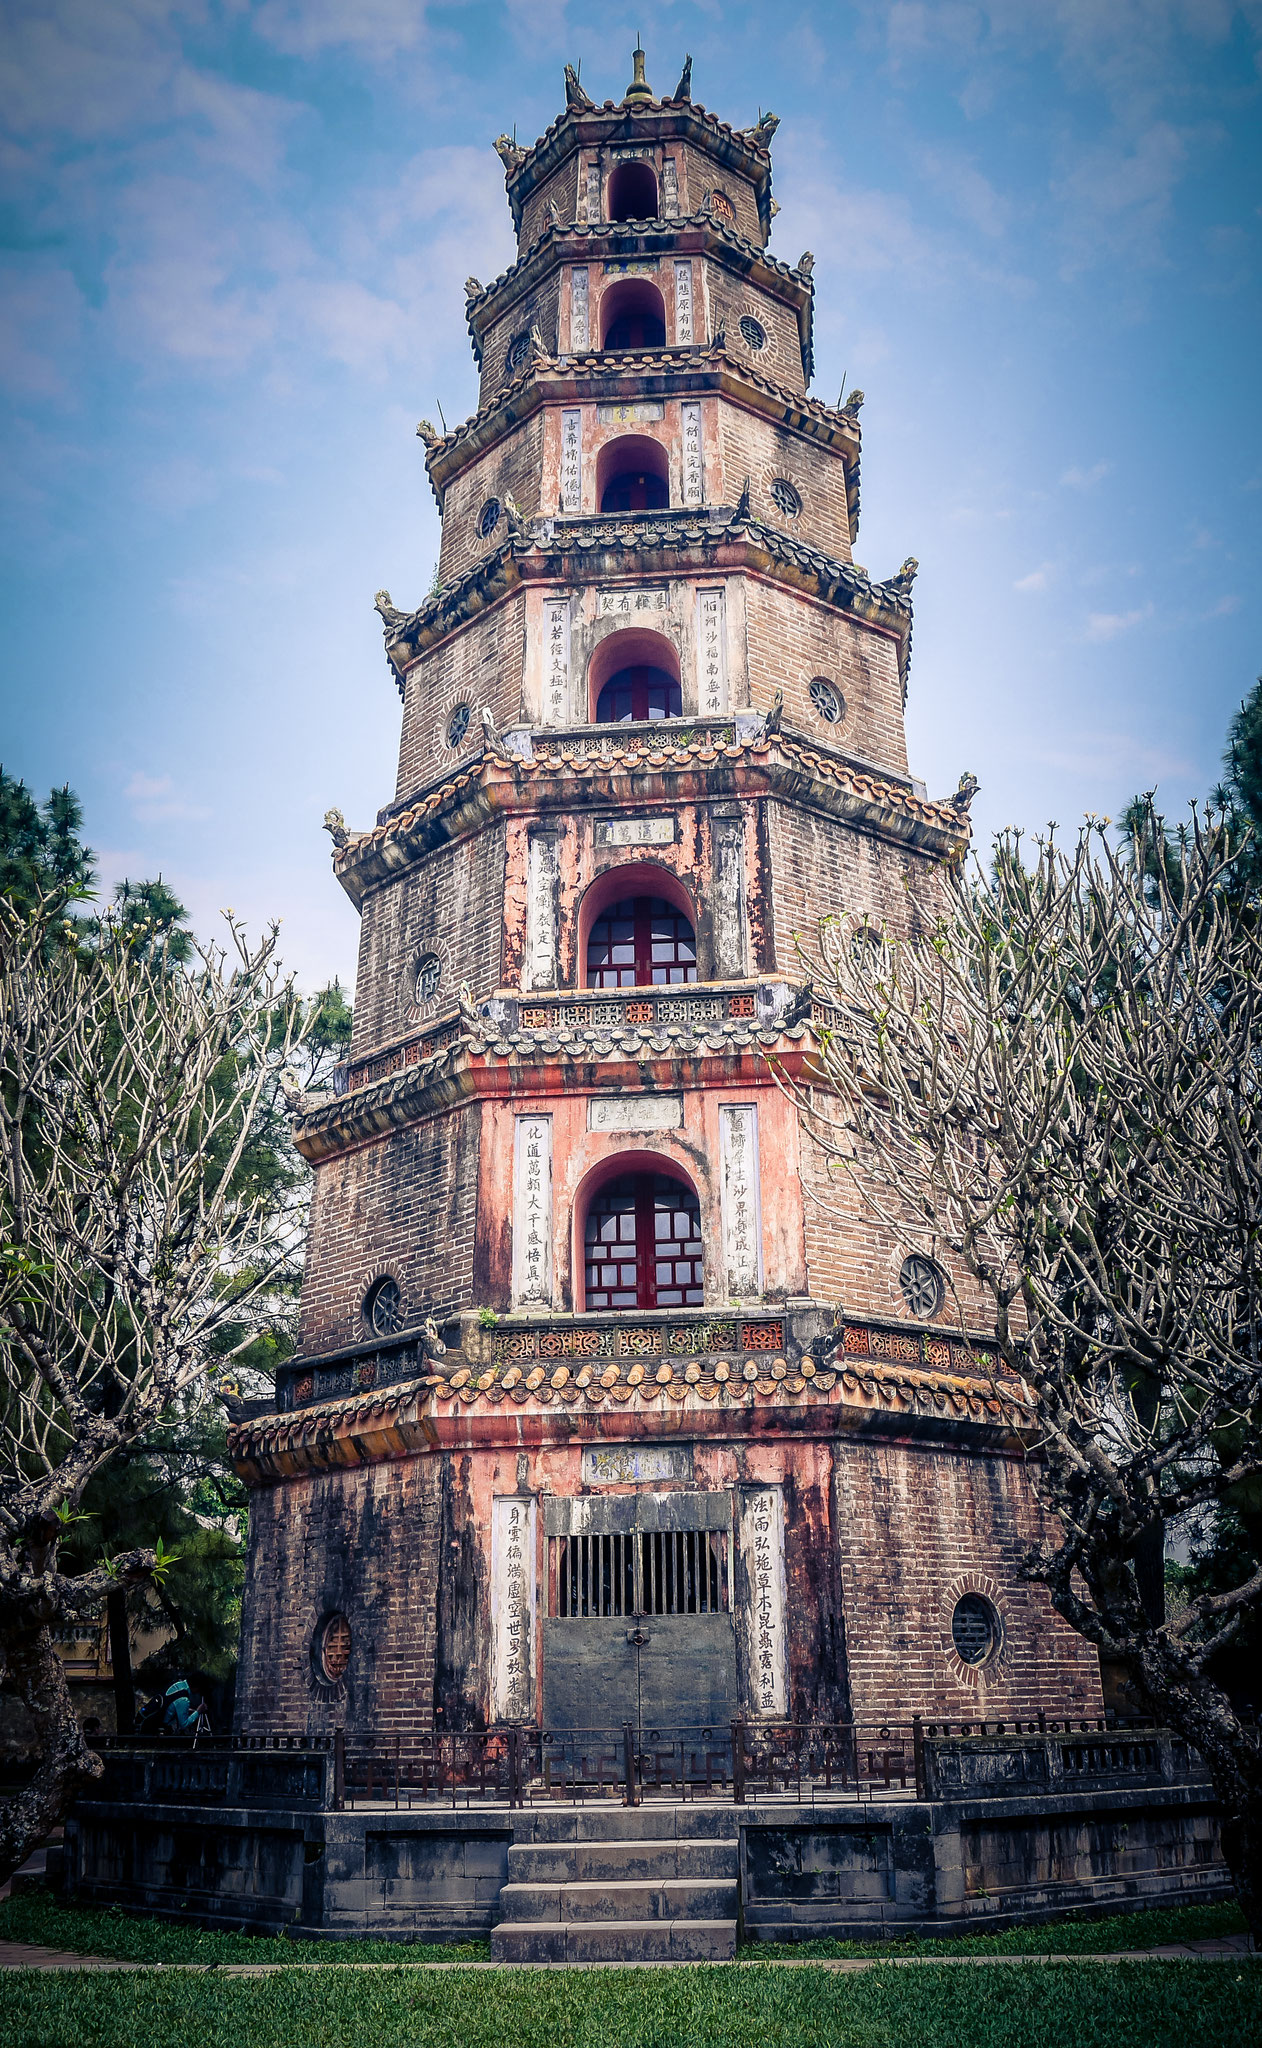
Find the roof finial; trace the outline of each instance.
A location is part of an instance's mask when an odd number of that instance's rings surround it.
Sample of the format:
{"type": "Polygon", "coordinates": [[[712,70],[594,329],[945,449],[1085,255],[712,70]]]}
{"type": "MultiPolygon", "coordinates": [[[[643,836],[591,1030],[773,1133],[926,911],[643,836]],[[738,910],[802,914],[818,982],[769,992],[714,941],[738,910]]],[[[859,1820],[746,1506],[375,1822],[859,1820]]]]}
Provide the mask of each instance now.
{"type": "Polygon", "coordinates": [[[642,48],[638,32],[637,43],[633,56],[633,79],[624,96],[624,104],[629,102],[652,101],[654,96],[645,78],[645,53],[642,48]]]}
{"type": "Polygon", "coordinates": [[[690,103],[691,97],[692,55],[687,53],[684,62],[683,71],[673,96],[676,102],[690,103]]]}

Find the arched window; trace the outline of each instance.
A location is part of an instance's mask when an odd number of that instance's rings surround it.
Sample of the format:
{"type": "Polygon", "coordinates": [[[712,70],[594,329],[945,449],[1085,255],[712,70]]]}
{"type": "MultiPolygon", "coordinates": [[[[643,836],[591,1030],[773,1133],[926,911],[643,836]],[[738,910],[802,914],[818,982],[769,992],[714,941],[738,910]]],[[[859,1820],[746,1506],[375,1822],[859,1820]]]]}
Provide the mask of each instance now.
{"type": "Polygon", "coordinates": [[[616,672],[601,690],[596,707],[596,723],[618,723],[659,720],[683,715],[680,684],[667,672],[654,666],[635,665],[616,672]]]}
{"type": "Polygon", "coordinates": [[[615,284],[603,293],[600,306],[603,349],[617,351],[664,347],[666,339],[664,301],[659,290],[646,279],[629,279],[615,284]]]}
{"type": "Polygon", "coordinates": [[[669,505],[668,463],[665,449],[649,436],[625,436],[607,444],[599,453],[597,468],[597,489],[601,512],[623,512],[661,509],[669,505]]]}
{"type": "Polygon", "coordinates": [[[675,985],[697,981],[696,938],[690,919],[675,905],[661,897],[633,896],[612,903],[591,923],[586,952],[587,986],[594,988],[619,988],[675,985]]]}
{"type": "Polygon", "coordinates": [[[586,1217],[584,1233],[585,1306],[588,1311],[629,1308],[677,1307],[703,1304],[703,1266],[699,1198],[685,1183],[662,1173],[634,1173],[608,1182],[593,1196],[586,1217]]]}
{"type": "Polygon", "coordinates": [[[658,189],[655,174],[647,163],[636,159],[617,164],[611,175],[608,188],[608,217],[611,221],[654,220],[658,217],[658,189]]]}

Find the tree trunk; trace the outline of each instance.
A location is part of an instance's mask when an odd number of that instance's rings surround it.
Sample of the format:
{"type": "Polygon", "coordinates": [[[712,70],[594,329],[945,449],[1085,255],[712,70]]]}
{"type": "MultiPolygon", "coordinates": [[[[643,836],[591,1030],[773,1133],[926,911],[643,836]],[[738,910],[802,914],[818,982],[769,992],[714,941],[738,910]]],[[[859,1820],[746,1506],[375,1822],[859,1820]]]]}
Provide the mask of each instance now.
{"type": "Polygon", "coordinates": [[[4,1883],[62,1820],[85,1778],[100,1778],[104,1769],[101,1758],[87,1747],[75,1716],[64,1671],[47,1625],[6,1629],[4,1641],[6,1688],[19,1696],[34,1719],[40,1761],[29,1784],[13,1797],[0,1802],[0,1883],[4,1883]]]}
{"type": "Polygon", "coordinates": [[[115,1587],[107,1595],[107,1614],[113,1678],[117,1732],[121,1735],[129,1735],[135,1732],[135,1688],[131,1661],[129,1628],[126,1591],[121,1587],[115,1587]]]}

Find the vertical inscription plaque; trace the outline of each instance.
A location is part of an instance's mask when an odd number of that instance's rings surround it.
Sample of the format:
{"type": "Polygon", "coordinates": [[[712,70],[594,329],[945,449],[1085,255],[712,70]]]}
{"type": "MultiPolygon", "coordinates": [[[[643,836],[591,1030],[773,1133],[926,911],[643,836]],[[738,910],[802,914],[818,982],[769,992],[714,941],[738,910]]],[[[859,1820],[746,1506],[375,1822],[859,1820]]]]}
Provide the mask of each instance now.
{"type": "Polygon", "coordinates": [[[492,1544],[492,1672],[493,1718],[503,1724],[533,1719],[534,1703],[536,1575],[535,1571],[537,1510],[534,1498],[502,1497],[493,1501],[492,1544]]]}
{"type": "Polygon", "coordinates": [[[787,1708],[785,1633],[784,1523],[782,1488],[770,1487],[740,1494],[739,1545],[744,1568],[746,1593],[742,1618],[749,1709],[756,1715],[774,1719],[785,1719],[787,1708]]]}
{"type": "Polygon", "coordinates": [[[601,177],[599,164],[594,162],[586,166],[586,217],[589,222],[596,223],[601,220],[601,177]]]}
{"type": "Polygon", "coordinates": [[[761,1294],[761,1241],[757,1117],[756,1106],[720,1105],[719,1114],[722,1173],[722,1208],[727,1294],[739,1300],[761,1294]]]}
{"type": "Polygon", "coordinates": [[[566,723],[569,711],[570,693],[570,603],[568,599],[547,599],[544,604],[543,717],[545,724],[556,726],[566,723]]]}
{"type": "Polygon", "coordinates": [[[529,989],[550,989],[557,985],[557,930],[558,841],[555,832],[536,831],[531,833],[528,850],[526,954],[525,986],[529,989]]]}
{"type": "Polygon", "coordinates": [[[677,346],[691,346],[694,338],[693,307],[693,275],[691,261],[679,260],[674,263],[675,283],[675,342],[677,346]]]}
{"type": "Polygon", "coordinates": [[[577,408],[562,410],[560,513],[576,516],[582,513],[582,412],[577,408]]]}
{"type": "Polygon", "coordinates": [[[701,588],[697,595],[698,710],[702,716],[722,715],[728,709],[728,690],[725,591],[721,588],[701,588]]]}
{"type": "Polygon", "coordinates": [[[570,346],[572,352],[585,352],[589,347],[589,271],[585,268],[574,268],[571,273],[570,346]]]}
{"type": "Polygon", "coordinates": [[[700,506],[704,499],[704,481],[702,439],[701,406],[695,402],[683,402],[680,409],[681,414],[684,503],[688,506],[700,506]]]}
{"type": "Polygon", "coordinates": [[[679,210],[678,181],[676,159],[666,158],[662,168],[662,190],[661,201],[663,218],[677,217],[679,210]]]}
{"type": "Polygon", "coordinates": [[[513,1296],[515,1304],[541,1303],[550,1305],[552,1280],[552,1117],[528,1115],[515,1118],[513,1233],[513,1296]]]}

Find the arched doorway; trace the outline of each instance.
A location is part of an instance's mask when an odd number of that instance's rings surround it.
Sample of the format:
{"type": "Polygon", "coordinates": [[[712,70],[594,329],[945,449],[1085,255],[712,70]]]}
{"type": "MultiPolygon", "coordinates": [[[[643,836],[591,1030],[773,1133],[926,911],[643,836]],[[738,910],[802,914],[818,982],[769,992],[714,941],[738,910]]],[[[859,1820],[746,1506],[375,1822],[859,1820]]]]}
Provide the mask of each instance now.
{"type": "Polygon", "coordinates": [[[631,160],[615,166],[609,182],[607,207],[609,220],[616,222],[634,220],[656,220],[658,213],[658,192],[656,176],[650,166],[643,161],[631,160]]]}
{"type": "MultiPolygon", "coordinates": [[[[664,634],[629,626],[610,635],[594,650],[589,672],[590,717],[597,723],[622,723],[637,720],[658,720],[682,715],[682,695],[678,654],[664,634]]],[[[634,593],[627,593],[628,610],[635,604],[634,593]]]]}
{"type": "Polygon", "coordinates": [[[669,1174],[640,1171],[604,1183],[590,1199],[584,1224],[584,1297],[586,1310],[645,1309],[704,1305],[703,1256],[698,1196],[686,1183],[669,1174]]]}
{"type": "Polygon", "coordinates": [[[694,926],[682,908],[660,896],[630,895],[608,904],[592,922],[587,933],[585,985],[591,988],[622,988],[678,985],[697,981],[697,953],[694,926]]]}
{"type": "Polygon", "coordinates": [[[597,492],[601,512],[621,512],[663,509],[669,506],[670,498],[666,450],[648,436],[624,436],[606,445],[600,452],[597,469],[597,492]]]}
{"type": "Polygon", "coordinates": [[[601,302],[602,349],[620,351],[664,347],[666,341],[664,300],[659,290],[646,280],[634,279],[619,282],[604,292],[601,302]]]}

